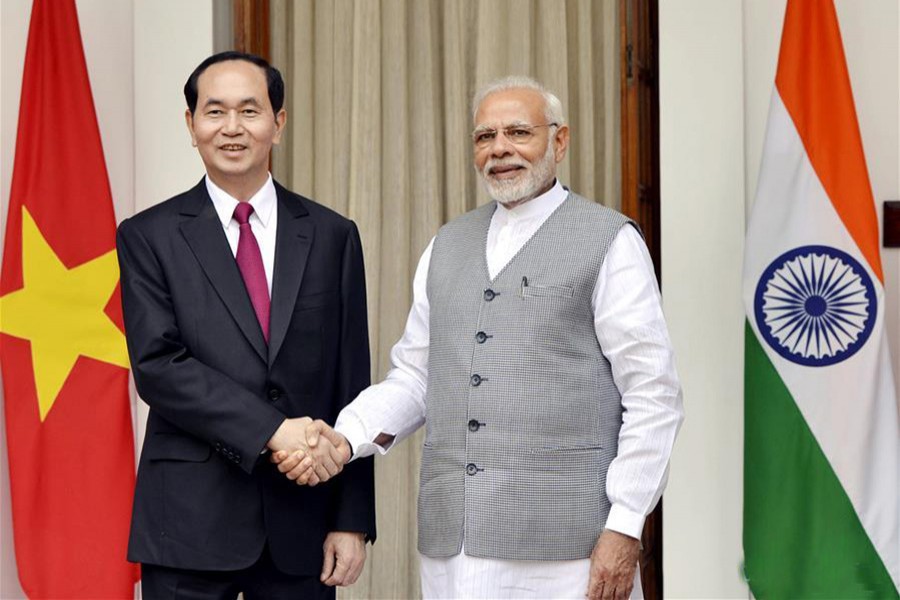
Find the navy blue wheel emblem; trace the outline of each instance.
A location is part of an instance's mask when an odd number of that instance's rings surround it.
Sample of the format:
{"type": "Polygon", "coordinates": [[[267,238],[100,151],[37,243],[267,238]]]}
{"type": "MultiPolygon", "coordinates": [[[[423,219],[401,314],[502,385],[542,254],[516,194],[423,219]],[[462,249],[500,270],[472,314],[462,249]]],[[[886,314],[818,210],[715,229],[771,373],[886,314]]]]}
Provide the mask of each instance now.
{"type": "Polygon", "coordinates": [[[854,354],[865,344],[871,333],[877,313],[877,301],[872,280],[858,261],[843,251],[825,246],[803,246],[785,253],[772,262],[764,272],[756,288],[754,307],[757,326],[766,342],[783,358],[805,366],[827,366],[843,361],[854,354]]]}

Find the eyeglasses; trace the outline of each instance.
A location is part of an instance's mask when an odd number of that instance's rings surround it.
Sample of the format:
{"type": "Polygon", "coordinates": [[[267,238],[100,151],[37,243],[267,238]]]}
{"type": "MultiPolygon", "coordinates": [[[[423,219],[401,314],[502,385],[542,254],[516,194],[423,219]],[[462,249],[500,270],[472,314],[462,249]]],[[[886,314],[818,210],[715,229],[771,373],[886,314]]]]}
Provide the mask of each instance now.
{"type": "MultiPolygon", "coordinates": [[[[507,126],[501,129],[505,138],[515,145],[524,145],[530,142],[534,136],[535,130],[541,127],[559,127],[558,123],[547,123],[549,124],[535,125],[519,124],[507,126]]],[[[496,138],[499,130],[490,128],[479,128],[474,131],[471,137],[476,148],[482,149],[488,147],[496,138]]]]}

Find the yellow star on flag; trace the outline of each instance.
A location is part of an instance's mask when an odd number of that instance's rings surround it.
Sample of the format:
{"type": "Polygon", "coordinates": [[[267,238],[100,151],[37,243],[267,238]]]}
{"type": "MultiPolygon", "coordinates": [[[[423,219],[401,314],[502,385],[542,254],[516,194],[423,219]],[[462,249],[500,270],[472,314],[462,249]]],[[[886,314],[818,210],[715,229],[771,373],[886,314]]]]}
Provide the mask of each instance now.
{"type": "Polygon", "coordinates": [[[22,263],[24,287],[0,298],[0,332],[30,341],[33,367],[41,422],[45,419],[79,356],[84,356],[125,368],[129,366],[124,335],[104,311],[119,279],[117,259],[114,250],[70,269],[61,262],[40,231],[27,209],[22,206],[22,263]]]}

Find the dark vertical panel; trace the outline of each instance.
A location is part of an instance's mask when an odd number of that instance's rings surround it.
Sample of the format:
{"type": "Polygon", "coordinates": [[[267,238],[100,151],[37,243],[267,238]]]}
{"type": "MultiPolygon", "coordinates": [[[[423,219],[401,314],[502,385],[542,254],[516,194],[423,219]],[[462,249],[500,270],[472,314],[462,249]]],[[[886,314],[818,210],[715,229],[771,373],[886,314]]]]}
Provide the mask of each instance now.
{"type": "Polygon", "coordinates": [[[233,0],[234,48],[239,51],[247,52],[261,56],[267,60],[271,60],[270,19],[269,0],[233,0]]]}
{"type": "MultiPolygon", "coordinates": [[[[658,277],[661,282],[660,237],[658,63],[658,0],[619,0],[621,68],[622,196],[622,211],[637,222],[642,228],[658,277]]],[[[661,502],[647,520],[642,537],[643,549],[641,557],[642,582],[645,599],[663,599],[662,544],[663,508],[661,502]]]]}

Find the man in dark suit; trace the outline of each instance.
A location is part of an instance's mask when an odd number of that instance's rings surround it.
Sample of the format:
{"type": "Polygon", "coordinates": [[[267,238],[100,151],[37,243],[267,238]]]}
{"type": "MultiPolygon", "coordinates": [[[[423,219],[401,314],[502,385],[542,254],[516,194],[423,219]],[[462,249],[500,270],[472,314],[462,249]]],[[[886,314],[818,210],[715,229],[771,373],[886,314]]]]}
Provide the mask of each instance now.
{"type": "MultiPolygon", "coordinates": [[[[185,85],[187,126],[208,173],[196,187],[123,221],[117,234],[127,341],[137,392],[151,406],[136,487],[128,559],[142,564],[144,597],[227,598],[243,592],[246,598],[334,598],[334,586],[354,583],[365,559],[365,541],[375,538],[373,471],[370,461],[353,461],[342,477],[316,487],[299,486],[284,477],[268,459],[268,452],[303,450],[313,419],[333,422],[341,408],[370,383],[363,258],[357,229],[351,221],[274,183],[268,171],[269,154],[285,127],[284,86],[279,72],[258,56],[232,52],[213,55],[198,66],[185,85]]],[[[324,477],[332,475],[350,450],[337,438],[323,437],[307,458],[324,477]]]]}

